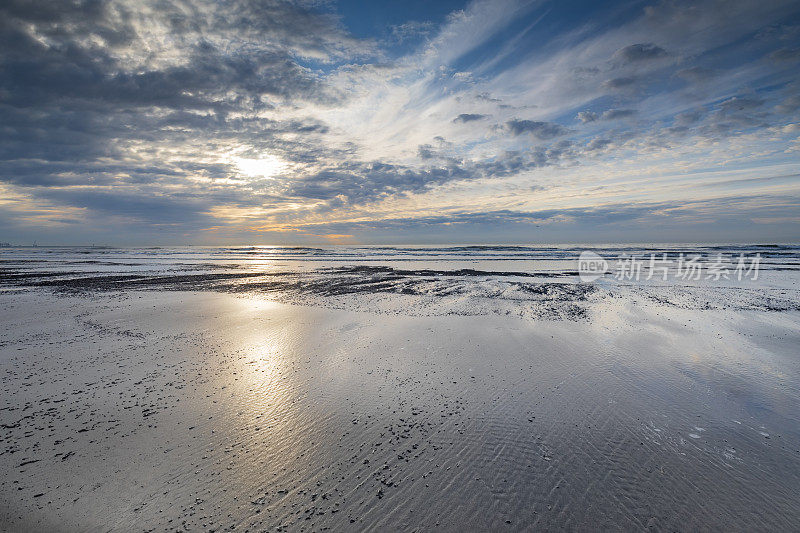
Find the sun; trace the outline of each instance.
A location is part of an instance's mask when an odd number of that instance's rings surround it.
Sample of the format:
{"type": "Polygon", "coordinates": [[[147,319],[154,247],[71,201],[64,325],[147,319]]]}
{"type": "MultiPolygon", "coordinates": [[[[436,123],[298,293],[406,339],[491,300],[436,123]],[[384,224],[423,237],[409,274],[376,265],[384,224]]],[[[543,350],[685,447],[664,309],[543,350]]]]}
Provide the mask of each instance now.
{"type": "Polygon", "coordinates": [[[280,173],[286,168],[287,164],[277,156],[270,155],[266,155],[258,159],[240,158],[235,158],[234,161],[240,173],[249,177],[259,177],[270,178],[280,173]]]}

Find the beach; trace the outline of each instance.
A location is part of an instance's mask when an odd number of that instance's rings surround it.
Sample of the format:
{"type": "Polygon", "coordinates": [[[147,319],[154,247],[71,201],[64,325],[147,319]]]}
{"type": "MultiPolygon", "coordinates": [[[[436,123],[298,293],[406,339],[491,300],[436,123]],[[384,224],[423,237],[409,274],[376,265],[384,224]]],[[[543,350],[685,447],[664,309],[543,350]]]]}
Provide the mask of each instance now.
{"type": "Polygon", "coordinates": [[[800,532],[800,0],[655,0],[606,2],[535,0],[0,0],[0,533],[277,532],[800,532]]]}
{"type": "Polygon", "coordinates": [[[164,251],[136,256],[90,251],[79,260],[63,250],[50,257],[28,250],[5,255],[0,290],[0,362],[2,366],[0,524],[8,531],[192,531],[447,530],[792,530],[800,520],[800,319],[795,248],[768,256],[762,277],[746,286],[702,284],[683,287],[576,280],[572,252],[531,259],[512,250],[450,256],[378,257],[284,257],[257,264],[229,256],[167,259],[164,251]]]}

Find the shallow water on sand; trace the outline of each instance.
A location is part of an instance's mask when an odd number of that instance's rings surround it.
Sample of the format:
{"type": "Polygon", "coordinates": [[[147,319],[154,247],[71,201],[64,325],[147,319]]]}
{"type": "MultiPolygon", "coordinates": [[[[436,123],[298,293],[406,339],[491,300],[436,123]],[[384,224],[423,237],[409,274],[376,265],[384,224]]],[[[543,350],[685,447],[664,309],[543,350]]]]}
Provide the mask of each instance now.
{"type": "Polygon", "coordinates": [[[784,253],[777,268],[749,286],[658,287],[613,283],[581,284],[568,276],[542,277],[545,268],[459,272],[440,262],[411,265],[316,264],[278,269],[274,280],[263,267],[225,267],[221,273],[248,271],[254,277],[188,277],[184,267],[116,271],[112,282],[111,267],[46,266],[38,255],[32,268],[5,262],[0,297],[0,426],[0,525],[9,530],[203,530],[440,529],[446,530],[595,529],[644,529],[792,530],[800,520],[800,316],[795,275],[784,253]]]}

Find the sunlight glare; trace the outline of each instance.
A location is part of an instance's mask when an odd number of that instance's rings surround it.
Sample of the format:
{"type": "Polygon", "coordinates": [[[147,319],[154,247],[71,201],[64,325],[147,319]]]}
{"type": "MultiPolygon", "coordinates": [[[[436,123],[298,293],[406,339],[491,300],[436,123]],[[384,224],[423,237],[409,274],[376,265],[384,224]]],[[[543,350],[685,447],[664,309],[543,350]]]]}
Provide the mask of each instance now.
{"type": "Polygon", "coordinates": [[[240,172],[249,177],[261,177],[270,178],[282,172],[287,167],[286,163],[277,156],[270,155],[266,155],[259,159],[236,158],[235,162],[240,172]]]}

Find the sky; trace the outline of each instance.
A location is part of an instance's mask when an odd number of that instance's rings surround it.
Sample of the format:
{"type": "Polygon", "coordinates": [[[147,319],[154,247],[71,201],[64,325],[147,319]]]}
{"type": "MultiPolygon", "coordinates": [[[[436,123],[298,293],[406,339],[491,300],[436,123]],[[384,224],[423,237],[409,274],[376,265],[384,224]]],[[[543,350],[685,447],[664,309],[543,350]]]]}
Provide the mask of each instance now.
{"type": "Polygon", "coordinates": [[[800,2],[736,0],[640,2],[489,0],[482,1],[228,0],[4,0],[0,5],[0,240],[14,243],[134,245],[631,242],[800,242],[800,2]]]}

